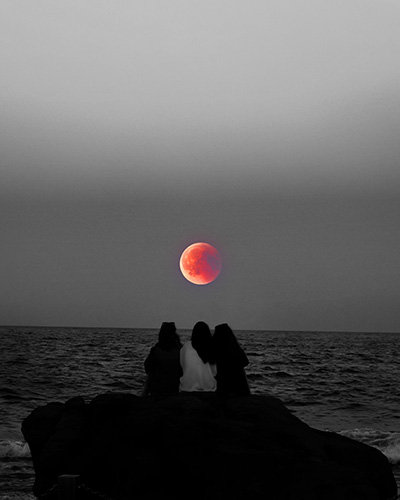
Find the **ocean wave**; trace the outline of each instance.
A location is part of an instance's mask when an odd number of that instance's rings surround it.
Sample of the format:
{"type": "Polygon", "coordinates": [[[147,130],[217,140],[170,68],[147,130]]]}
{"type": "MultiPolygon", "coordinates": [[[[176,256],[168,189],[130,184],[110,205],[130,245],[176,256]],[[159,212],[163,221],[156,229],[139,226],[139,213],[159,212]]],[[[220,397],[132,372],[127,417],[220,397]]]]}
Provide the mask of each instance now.
{"type": "Polygon", "coordinates": [[[34,493],[30,494],[25,492],[7,492],[9,493],[4,493],[0,494],[0,500],[37,500],[37,497],[32,494],[34,493]]]}
{"type": "Polygon", "coordinates": [[[369,428],[355,428],[357,429],[342,431],[338,433],[340,434],[374,447],[380,451],[388,458],[389,462],[395,465],[400,465],[400,432],[381,431],[369,428]]]}
{"type": "Polygon", "coordinates": [[[279,378],[289,378],[294,376],[290,373],[282,370],[278,371],[275,372],[271,375],[279,378]]]}
{"type": "Polygon", "coordinates": [[[6,493],[0,493],[0,500],[37,500],[37,498],[33,493],[19,492],[11,492],[13,491],[6,493]]]}
{"type": "Polygon", "coordinates": [[[22,441],[15,440],[6,440],[0,440],[0,458],[18,457],[23,458],[31,456],[29,446],[26,442],[22,441]]]}

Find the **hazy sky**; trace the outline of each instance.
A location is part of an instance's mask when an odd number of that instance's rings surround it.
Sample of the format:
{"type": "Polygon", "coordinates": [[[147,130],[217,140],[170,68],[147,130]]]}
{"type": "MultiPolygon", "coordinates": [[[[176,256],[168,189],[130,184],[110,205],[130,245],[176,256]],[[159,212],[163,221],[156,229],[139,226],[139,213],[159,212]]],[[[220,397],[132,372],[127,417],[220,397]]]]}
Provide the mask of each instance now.
{"type": "Polygon", "coordinates": [[[400,0],[136,0],[68,0],[2,0],[0,7],[1,80],[0,155],[0,324],[79,326],[156,327],[163,321],[175,321],[178,327],[189,328],[197,321],[227,322],[235,329],[400,331],[400,0]],[[178,270],[181,252],[194,241],[206,241],[219,249],[223,268],[216,282],[201,287],[188,283],[178,270]]]}

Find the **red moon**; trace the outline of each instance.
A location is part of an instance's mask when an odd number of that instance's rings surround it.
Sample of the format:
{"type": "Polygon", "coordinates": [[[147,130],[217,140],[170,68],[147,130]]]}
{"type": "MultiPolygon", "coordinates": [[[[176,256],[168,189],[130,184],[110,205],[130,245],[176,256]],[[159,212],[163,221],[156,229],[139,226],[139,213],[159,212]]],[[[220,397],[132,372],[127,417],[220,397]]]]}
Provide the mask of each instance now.
{"type": "Polygon", "coordinates": [[[189,281],[197,285],[205,285],[215,280],[221,271],[221,258],[219,252],[210,244],[202,242],[194,243],[185,249],[180,258],[180,269],[184,277],[189,281]]]}

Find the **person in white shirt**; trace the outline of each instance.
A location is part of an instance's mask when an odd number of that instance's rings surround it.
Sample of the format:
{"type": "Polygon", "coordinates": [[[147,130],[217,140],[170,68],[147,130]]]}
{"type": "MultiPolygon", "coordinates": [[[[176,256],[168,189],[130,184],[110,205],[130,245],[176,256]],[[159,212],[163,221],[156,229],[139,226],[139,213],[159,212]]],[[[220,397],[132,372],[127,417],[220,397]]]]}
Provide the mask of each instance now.
{"type": "Polygon", "coordinates": [[[184,344],[180,352],[180,361],[183,372],[183,375],[180,379],[180,392],[215,392],[217,387],[215,376],[217,372],[212,350],[211,331],[206,323],[201,321],[196,323],[192,331],[191,339],[184,344]]]}

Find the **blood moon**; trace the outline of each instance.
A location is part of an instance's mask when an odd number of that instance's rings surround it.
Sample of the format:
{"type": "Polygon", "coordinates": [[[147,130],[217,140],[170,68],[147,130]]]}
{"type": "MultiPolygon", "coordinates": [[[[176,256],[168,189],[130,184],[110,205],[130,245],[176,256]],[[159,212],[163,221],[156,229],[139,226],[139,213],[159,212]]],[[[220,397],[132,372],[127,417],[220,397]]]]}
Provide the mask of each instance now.
{"type": "Polygon", "coordinates": [[[189,281],[197,285],[203,285],[208,284],[217,278],[221,270],[221,258],[219,252],[210,244],[202,242],[198,242],[190,245],[184,250],[180,258],[180,269],[184,277],[189,281]]]}

